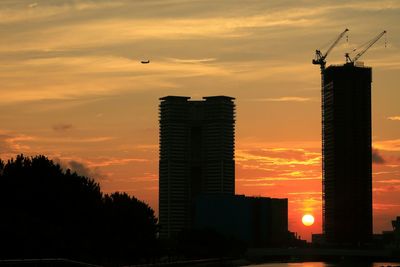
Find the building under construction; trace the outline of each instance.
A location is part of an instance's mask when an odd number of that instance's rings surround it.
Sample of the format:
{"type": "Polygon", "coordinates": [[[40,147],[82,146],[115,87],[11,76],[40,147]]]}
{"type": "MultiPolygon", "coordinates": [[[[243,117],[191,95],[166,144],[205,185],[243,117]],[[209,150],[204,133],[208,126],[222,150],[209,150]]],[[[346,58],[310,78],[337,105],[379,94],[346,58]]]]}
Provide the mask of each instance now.
{"type": "Polygon", "coordinates": [[[327,241],[331,243],[342,244],[358,244],[368,242],[372,236],[372,169],[371,128],[371,68],[358,66],[348,63],[341,66],[329,66],[323,73],[323,93],[322,97],[323,119],[322,125],[323,129],[323,170],[324,230],[327,241]]]}
{"type": "Polygon", "coordinates": [[[372,72],[371,67],[366,67],[356,61],[387,32],[384,31],[367,43],[365,47],[352,58],[349,53],[345,53],[346,63],[340,66],[330,66],[326,68],[326,58],[338,42],[350,31],[346,28],[336,39],[324,54],[320,50],[316,50],[316,56],[312,63],[320,66],[321,70],[322,124],[322,161],[323,221],[323,228],[326,241],[331,244],[346,245],[360,245],[371,241],[373,231],[372,204],[372,157],[371,134],[371,94],[372,72]]]}

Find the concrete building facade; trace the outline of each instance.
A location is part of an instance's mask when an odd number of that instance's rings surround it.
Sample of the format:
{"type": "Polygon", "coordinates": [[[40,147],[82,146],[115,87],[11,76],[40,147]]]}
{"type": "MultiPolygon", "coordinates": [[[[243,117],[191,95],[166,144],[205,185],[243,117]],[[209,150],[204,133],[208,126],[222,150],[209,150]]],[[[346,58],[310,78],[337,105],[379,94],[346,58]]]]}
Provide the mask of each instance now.
{"type": "Polygon", "coordinates": [[[193,225],[195,198],[201,194],[221,194],[234,195],[235,191],[234,133],[235,123],[235,109],[234,98],[225,96],[204,97],[201,101],[191,101],[190,97],[174,96],[168,96],[160,98],[159,113],[160,136],[159,185],[159,208],[160,238],[170,238],[183,229],[191,229],[193,225]]]}

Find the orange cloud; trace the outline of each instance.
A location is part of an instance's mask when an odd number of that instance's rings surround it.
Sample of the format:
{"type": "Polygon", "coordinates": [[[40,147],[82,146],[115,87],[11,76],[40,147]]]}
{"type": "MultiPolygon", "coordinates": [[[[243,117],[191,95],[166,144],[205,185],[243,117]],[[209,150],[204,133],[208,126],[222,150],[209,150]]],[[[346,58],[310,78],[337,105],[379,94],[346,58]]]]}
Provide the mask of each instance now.
{"type": "Polygon", "coordinates": [[[373,146],[381,150],[392,151],[400,151],[400,139],[393,139],[393,140],[375,141],[373,141],[373,146]]]}
{"type": "Polygon", "coordinates": [[[389,210],[395,208],[400,208],[400,204],[389,204],[385,203],[387,204],[381,203],[373,203],[373,209],[376,210],[389,210]]]}
{"type": "Polygon", "coordinates": [[[292,195],[317,195],[322,196],[322,192],[320,191],[311,191],[307,192],[308,191],[304,192],[290,192],[287,194],[292,195]]]}
{"type": "MultiPolygon", "coordinates": [[[[400,179],[388,179],[390,180],[385,180],[375,181],[378,183],[393,184],[400,183],[400,179]]],[[[398,171],[397,173],[399,173],[398,171]]]]}
{"type": "Polygon", "coordinates": [[[400,121],[400,116],[390,116],[392,117],[387,117],[388,120],[396,121],[400,121]]]}
{"type": "Polygon", "coordinates": [[[243,149],[236,151],[236,163],[241,164],[242,162],[247,163],[250,161],[254,161],[261,164],[274,165],[316,165],[320,163],[320,159],[321,157],[319,153],[314,153],[306,152],[300,149],[275,148],[273,149],[243,150],[243,149]]]}
{"type": "Polygon", "coordinates": [[[92,161],[88,163],[89,166],[94,167],[104,167],[114,165],[122,165],[134,162],[138,162],[141,163],[150,161],[148,159],[134,158],[111,158],[104,160],[92,161]]]}
{"type": "Polygon", "coordinates": [[[302,97],[290,96],[292,97],[287,96],[286,97],[272,98],[264,98],[254,99],[251,101],[266,102],[308,102],[313,100],[310,98],[302,97]]]}
{"type": "MultiPolygon", "coordinates": [[[[268,181],[292,181],[311,180],[320,180],[320,178],[314,178],[302,177],[292,178],[274,177],[261,177],[259,178],[247,178],[241,179],[239,178],[235,180],[238,181],[244,181],[251,182],[268,181]]],[[[278,170],[277,172],[279,172],[278,170]]]]}
{"type": "Polygon", "coordinates": [[[250,187],[268,186],[274,186],[277,184],[273,183],[254,183],[256,184],[250,183],[242,183],[241,186],[250,187]]]}

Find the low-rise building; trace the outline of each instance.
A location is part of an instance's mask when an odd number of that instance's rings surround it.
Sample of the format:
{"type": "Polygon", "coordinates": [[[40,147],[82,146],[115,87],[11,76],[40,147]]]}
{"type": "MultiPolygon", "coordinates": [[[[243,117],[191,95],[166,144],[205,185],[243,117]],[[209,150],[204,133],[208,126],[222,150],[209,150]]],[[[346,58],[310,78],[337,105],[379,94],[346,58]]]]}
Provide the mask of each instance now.
{"type": "Polygon", "coordinates": [[[250,246],[256,247],[271,246],[279,246],[287,243],[289,234],[288,229],[288,200],[263,197],[247,197],[243,195],[223,195],[200,195],[196,200],[194,221],[196,229],[211,229],[226,236],[235,238],[244,241],[250,246]]]}

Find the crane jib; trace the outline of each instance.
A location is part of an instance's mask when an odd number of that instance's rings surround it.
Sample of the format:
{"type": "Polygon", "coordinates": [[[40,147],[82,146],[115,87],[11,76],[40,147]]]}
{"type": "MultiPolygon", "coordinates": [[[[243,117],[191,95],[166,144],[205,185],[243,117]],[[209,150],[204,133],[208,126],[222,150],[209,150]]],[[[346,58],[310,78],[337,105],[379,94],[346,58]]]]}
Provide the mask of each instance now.
{"type": "Polygon", "coordinates": [[[316,50],[316,54],[315,59],[311,62],[316,65],[320,65],[322,72],[325,68],[326,64],[326,58],[332,50],[338,43],[349,30],[349,29],[346,28],[343,32],[339,34],[339,35],[335,40],[330,46],[325,53],[326,54],[322,54],[320,50],[316,50]]]}
{"type": "Polygon", "coordinates": [[[364,53],[378,41],[381,37],[387,33],[387,31],[385,30],[383,31],[375,37],[369,41],[365,48],[361,51],[352,59],[348,53],[345,54],[346,62],[349,63],[353,63],[357,61],[364,53]]]}

